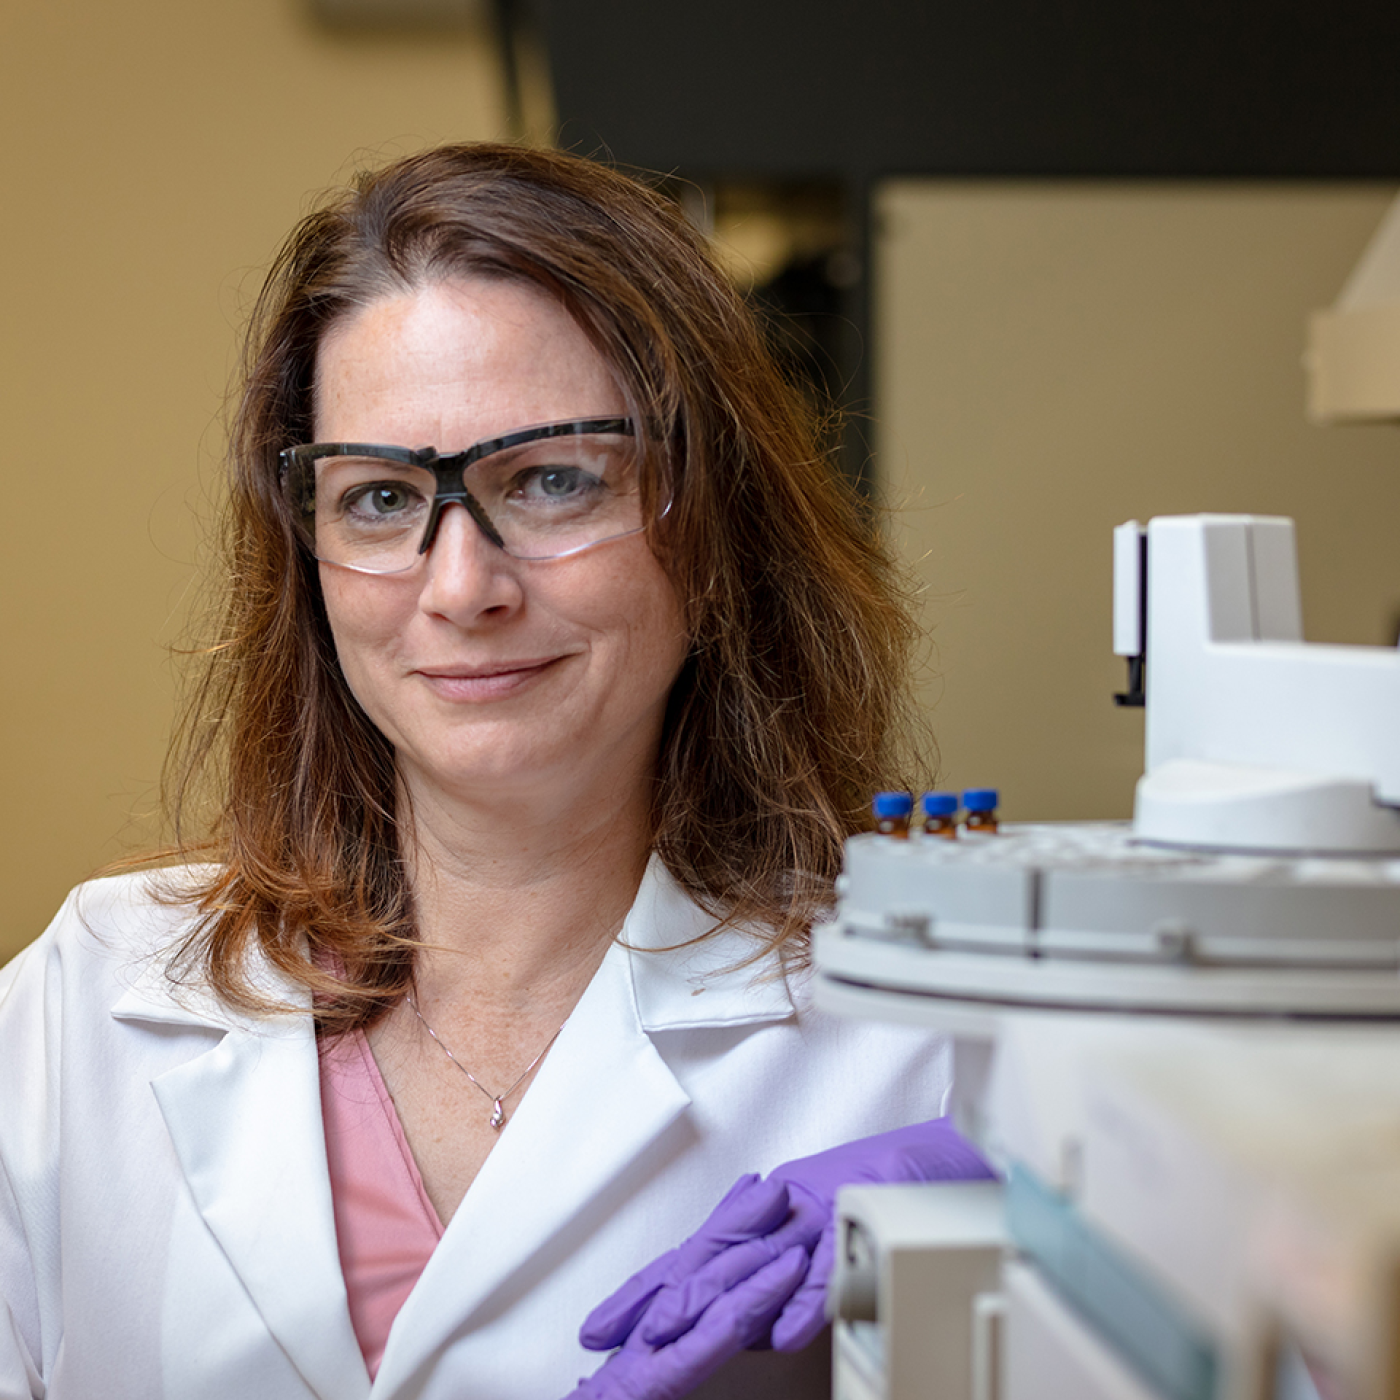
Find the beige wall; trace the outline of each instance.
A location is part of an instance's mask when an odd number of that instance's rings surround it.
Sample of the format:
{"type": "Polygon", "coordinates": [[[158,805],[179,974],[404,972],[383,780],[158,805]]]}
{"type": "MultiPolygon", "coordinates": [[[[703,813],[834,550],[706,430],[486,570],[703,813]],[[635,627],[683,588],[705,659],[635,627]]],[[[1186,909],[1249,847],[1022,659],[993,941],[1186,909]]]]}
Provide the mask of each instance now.
{"type": "Polygon", "coordinates": [[[997,785],[1012,818],[1127,816],[1141,763],[1142,713],[1114,710],[1110,694],[1124,685],[1123,663],[1111,654],[1110,528],[1128,518],[1202,511],[1277,512],[1297,520],[1306,630],[1313,641],[1393,642],[1400,605],[1400,428],[1313,428],[1303,421],[1305,315],[1332,302],[1394,191],[1370,186],[1157,187],[953,184],[904,180],[882,189],[876,247],[877,455],[908,558],[918,562],[937,670],[924,678],[949,786],[997,785]]]}
{"type": "Polygon", "coordinates": [[[4,804],[0,809],[0,960],[41,931],[67,888],[101,862],[155,835],[131,814],[151,809],[172,710],[173,670],[166,649],[181,633],[221,445],[220,412],[239,325],[269,254],[314,193],[353,168],[438,140],[503,135],[499,80],[487,35],[393,41],[328,36],[308,24],[297,0],[7,0],[0,8],[0,267],[0,401],[3,405],[5,518],[0,564],[4,804]]]}

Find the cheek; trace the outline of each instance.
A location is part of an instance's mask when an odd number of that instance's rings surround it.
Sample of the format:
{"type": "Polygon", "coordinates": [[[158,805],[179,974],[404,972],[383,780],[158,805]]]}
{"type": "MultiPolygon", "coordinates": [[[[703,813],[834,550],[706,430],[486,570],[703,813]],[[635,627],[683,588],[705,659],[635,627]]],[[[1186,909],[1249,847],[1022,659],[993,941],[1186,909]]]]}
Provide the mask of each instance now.
{"type": "Polygon", "coordinates": [[[665,675],[667,691],[674,682],[690,650],[682,609],[668,581],[662,596],[663,605],[658,607],[650,629],[648,649],[655,667],[665,675]]]}
{"type": "Polygon", "coordinates": [[[384,580],[360,578],[322,565],[321,574],[322,596],[342,673],[363,705],[365,697],[361,692],[362,679],[373,674],[376,661],[387,656],[402,629],[403,604],[396,589],[386,585],[384,580]]]}
{"type": "Polygon", "coordinates": [[[668,693],[689,651],[682,608],[671,581],[648,551],[645,557],[648,566],[630,574],[624,588],[619,590],[615,624],[617,632],[625,638],[626,666],[639,688],[644,687],[650,697],[659,687],[668,693]]]}

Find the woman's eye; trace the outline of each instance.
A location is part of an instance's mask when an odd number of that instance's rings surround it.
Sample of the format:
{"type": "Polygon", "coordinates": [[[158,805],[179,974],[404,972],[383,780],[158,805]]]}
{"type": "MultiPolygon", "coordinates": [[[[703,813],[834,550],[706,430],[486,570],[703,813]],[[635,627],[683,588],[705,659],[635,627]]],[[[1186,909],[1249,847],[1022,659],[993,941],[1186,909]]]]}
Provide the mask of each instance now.
{"type": "Polygon", "coordinates": [[[345,509],[364,515],[387,517],[397,515],[413,508],[418,503],[418,493],[410,488],[396,483],[372,483],[358,488],[347,495],[344,504],[345,509]]]}
{"type": "Polygon", "coordinates": [[[516,494],[525,497],[539,497],[556,500],[570,499],[578,497],[602,486],[598,478],[580,468],[574,467],[536,468],[525,475],[517,485],[516,494]]]}

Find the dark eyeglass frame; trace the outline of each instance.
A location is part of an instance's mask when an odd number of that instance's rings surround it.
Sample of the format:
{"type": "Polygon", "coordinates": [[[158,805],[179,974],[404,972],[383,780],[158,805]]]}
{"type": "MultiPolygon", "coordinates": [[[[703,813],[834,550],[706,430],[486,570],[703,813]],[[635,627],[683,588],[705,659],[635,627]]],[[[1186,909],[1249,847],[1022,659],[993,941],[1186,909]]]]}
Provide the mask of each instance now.
{"type": "MultiPolygon", "coordinates": [[[[283,449],[279,454],[284,489],[290,479],[298,486],[297,497],[313,502],[311,511],[302,505],[301,516],[314,515],[314,495],[306,495],[306,482],[314,486],[314,461],[319,458],[342,456],[373,457],[431,471],[435,478],[434,495],[417,554],[424,555],[433,544],[444,507],[454,503],[461,504],[484,535],[503,552],[511,553],[485,511],[466,486],[465,473],[474,463],[503,450],[544,439],[595,434],[637,436],[633,419],[624,417],[565,420],[519,429],[495,438],[483,440],[459,452],[442,454],[430,446],[413,449],[389,445],[337,442],[303,444],[283,449]],[[300,483],[292,473],[300,473],[300,483]]],[[[589,548],[603,540],[579,547],[589,548]]]]}

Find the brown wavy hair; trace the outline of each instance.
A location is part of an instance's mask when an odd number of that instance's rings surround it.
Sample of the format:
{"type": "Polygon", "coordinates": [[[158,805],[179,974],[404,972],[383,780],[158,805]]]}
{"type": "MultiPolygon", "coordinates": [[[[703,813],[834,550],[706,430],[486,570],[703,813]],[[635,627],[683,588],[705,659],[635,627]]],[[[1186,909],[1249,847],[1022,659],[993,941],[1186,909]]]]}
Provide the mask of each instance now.
{"type": "Polygon", "coordinates": [[[414,906],[399,836],[394,751],[353,699],[337,664],[314,563],[296,543],[278,488],[279,449],[311,438],[317,348],[330,327],[381,296],[461,276],[523,279],[565,306],[614,371],[634,419],[649,426],[649,540],[684,604],[691,649],[669,701],[653,794],[653,845],[673,875],[710,913],[801,959],[811,919],[829,902],[845,836],[863,826],[871,790],[908,775],[906,685],[915,630],[896,572],[862,508],[821,449],[813,410],[778,370],[755,320],[676,203],[646,184],[601,164],[557,152],[475,143],[434,148],[364,175],[299,224],[275,259],[253,314],[230,450],[231,478],[224,543],[227,573],[220,640],[207,650],[173,749],[168,781],[179,856],[208,859],[193,895],[201,920],[170,968],[173,978],[198,977],[234,1006],[267,1007],[249,976],[251,950],[314,994],[321,1024],[339,1029],[370,1023],[408,989],[416,944],[414,906]],[[655,503],[664,488],[672,505],[659,519],[655,503]]]}

